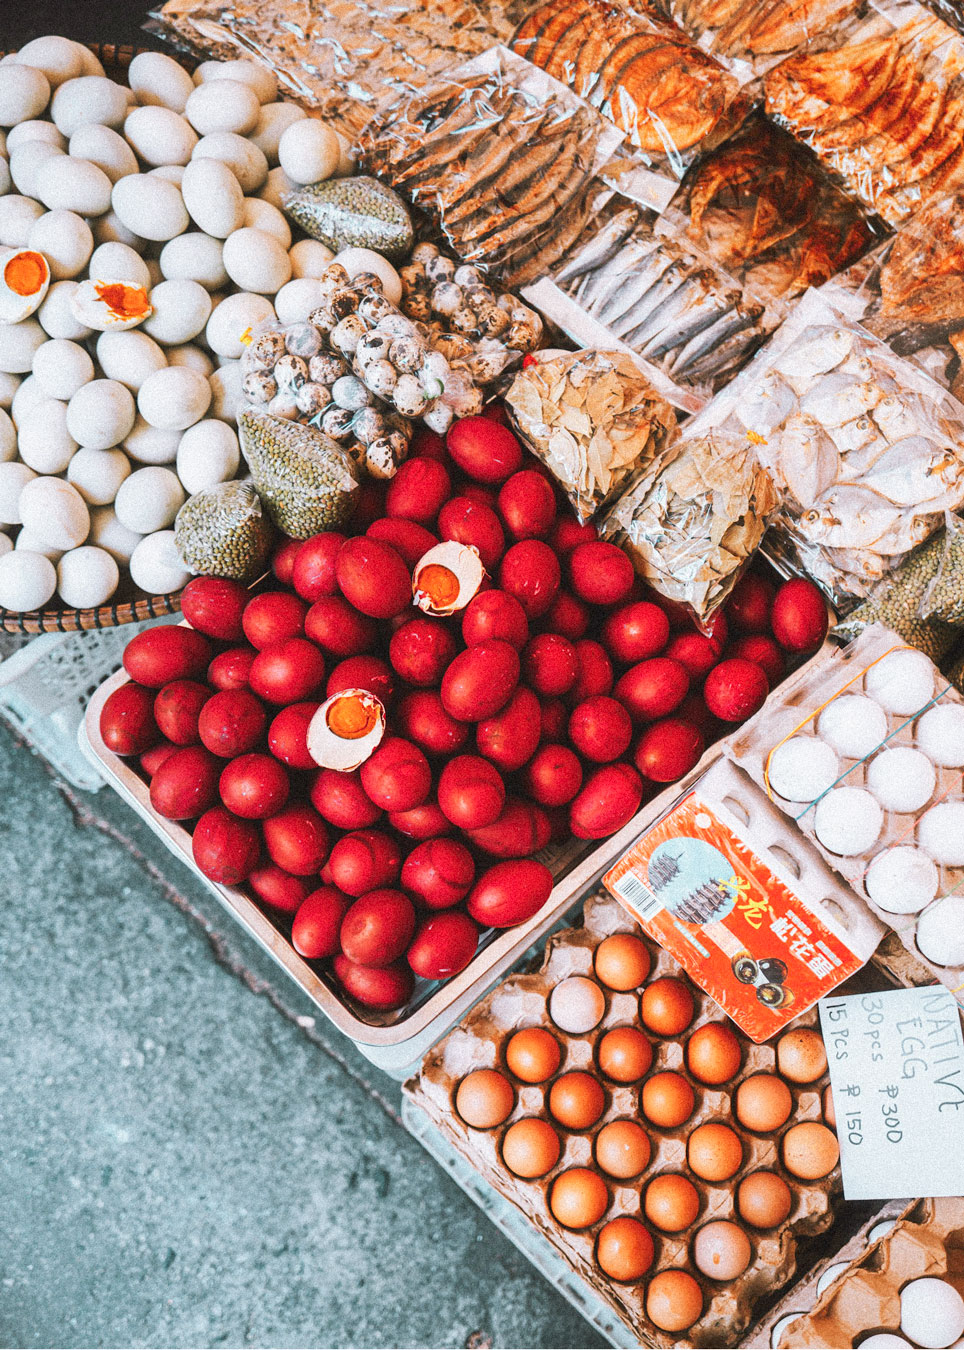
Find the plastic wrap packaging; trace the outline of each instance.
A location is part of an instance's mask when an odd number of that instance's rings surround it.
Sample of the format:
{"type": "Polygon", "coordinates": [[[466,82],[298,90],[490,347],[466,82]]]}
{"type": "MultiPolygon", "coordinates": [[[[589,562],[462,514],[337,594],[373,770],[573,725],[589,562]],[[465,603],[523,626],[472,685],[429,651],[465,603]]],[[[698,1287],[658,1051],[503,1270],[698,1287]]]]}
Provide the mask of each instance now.
{"type": "MultiPolygon", "coordinates": [[[[787,301],[851,264],[873,244],[878,235],[861,207],[834,184],[811,151],[762,116],[754,115],[724,144],[701,159],[688,172],[666,217],[703,251],[763,302],[787,301]]],[[[778,304],[773,317],[779,323],[784,311],[778,304]]]]}
{"type": "Polygon", "coordinates": [[[274,535],[256,490],[250,483],[231,481],[200,491],[189,498],[180,509],[175,520],[175,545],[183,563],[192,574],[224,577],[251,582],[264,570],[274,535]]]}
{"type": "Polygon", "coordinates": [[[247,408],[238,413],[240,447],[259,497],[273,523],[291,538],[305,539],[316,533],[339,528],[349,520],[355,505],[360,481],[358,469],[347,451],[318,429],[275,416],[261,409],[247,408]]]}
{"type": "Polygon", "coordinates": [[[767,113],[814,149],[823,162],[844,180],[866,205],[893,226],[927,203],[964,185],[964,154],[960,153],[964,124],[964,39],[922,6],[895,2],[880,5],[827,50],[806,50],[782,62],[765,77],[765,104],[767,113]]]}
{"type": "Polygon", "coordinates": [[[494,5],[485,16],[468,0],[271,0],[240,0],[232,5],[193,0],[172,0],[154,15],[153,29],[196,52],[231,59],[241,57],[260,59],[277,77],[282,88],[318,110],[346,137],[354,139],[376,109],[424,87],[440,72],[475,55],[508,36],[514,25],[494,5]]]}
{"type": "Polygon", "coordinates": [[[600,524],[602,535],[619,543],[629,555],[639,576],[659,594],[688,606],[701,624],[707,622],[727,597],[761,541],[779,499],[767,471],[759,465],[745,436],[725,432],[691,433],[689,427],[664,460],[635,484],[615,503],[600,524]]]}
{"type": "Polygon", "coordinates": [[[960,639],[960,631],[939,619],[920,614],[925,600],[940,569],[945,550],[945,535],[941,531],[911,554],[896,568],[872,588],[869,596],[834,626],[833,636],[849,642],[875,623],[882,623],[894,631],[908,643],[927,654],[935,662],[941,661],[960,639]]]}
{"type": "Polygon", "coordinates": [[[648,385],[631,359],[615,352],[583,351],[548,353],[528,363],[515,378],[504,399],[514,427],[531,452],[549,468],[565,492],[580,521],[586,521],[621,492],[636,475],[651,473],[663,450],[676,435],[676,417],[669,405],[648,385]]]}
{"type": "Polygon", "coordinates": [[[542,71],[499,46],[374,118],[359,141],[365,166],[424,212],[457,255],[512,287],[548,270],[566,252],[583,228],[589,212],[589,189],[593,173],[608,160],[622,139],[617,129],[542,71]]]}
{"type": "Polygon", "coordinates": [[[964,408],[934,381],[855,324],[846,324],[818,293],[811,293],[799,302],[790,318],[738,377],[709,404],[687,429],[693,435],[719,428],[746,438],[770,472],[782,500],[771,536],[774,548],[792,569],[812,575],[838,610],[847,609],[943,523],[945,511],[957,509],[964,501],[964,408]]]}
{"type": "Polygon", "coordinates": [[[647,166],[677,180],[699,152],[721,143],[742,121],[750,109],[737,80],[652,5],[626,5],[614,0],[574,0],[561,7],[557,0],[547,0],[522,22],[512,42],[513,50],[566,85],[616,125],[647,166]]]}
{"type": "Polygon", "coordinates": [[[283,209],[300,228],[336,253],[347,247],[363,247],[376,251],[396,264],[410,254],[414,239],[412,223],[406,205],[397,194],[375,179],[363,176],[354,176],[297,187],[282,197],[283,209]]]}
{"type": "Polygon", "coordinates": [[[918,960],[962,1002],[964,998],[964,734],[964,701],[927,656],[881,625],[873,625],[831,662],[775,690],[764,710],[729,737],[724,750],[817,847],[830,866],[845,879],[918,960]]]}
{"type": "Polygon", "coordinates": [[[950,626],[955,632],[955,638],[960,637],[960,629],[964,627],[964,522],[959,516],[948,514],[945,529],[939,537],[940,546],[936,569],[920,600],[919,613],[923,620],[950,626]]]}
{"type": "Polygon", "coordinates": [[[704,51],[711,53],[744,83],[752,81],[785,57],[808,46],[839,24],[851,19],[862,7],[864,0],[665,0],[664,7],[704,51]]]}

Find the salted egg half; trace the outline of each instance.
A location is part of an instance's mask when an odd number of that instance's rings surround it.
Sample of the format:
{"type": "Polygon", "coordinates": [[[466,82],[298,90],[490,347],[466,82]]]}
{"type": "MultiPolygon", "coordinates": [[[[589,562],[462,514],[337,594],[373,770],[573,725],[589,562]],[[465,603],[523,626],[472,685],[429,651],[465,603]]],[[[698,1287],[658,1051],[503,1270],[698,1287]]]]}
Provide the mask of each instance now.
{"type": "Polygon", "coordinates": [[[331,696],[317,709],[309,724],[306,737],[307,752],[320,767],[346,772],[356,769],[370,757],[383,738],[386,724],[384,707],[379,699],[367,689],[345,689],[331,696]]]}
{"type": "Polygon", "coordinates": [[[18,249],[8,248],[0,250],[0,322],[10,324],[19,322],[33,314],[45,298],[50,282],[50,268],[43,254],[35,250],[24,248],[18,249]]]}
{"type": "Polygon", "coordinates": [[[428,550],[418,561],[413,572],[413,596],[415,605],[430,616],[448,616],[466,607],[478,591],[486,574],[478,552],[474,547],[453,541],[445,541],[428,550]]]}
{"type": "Polygon", "coordinates": [[[146,289],[126,281],[91,278],[80,283],[71,298],[71,309],[78,322],[96,331],[127,331],[145,321],[153,312],[146,289]]]}

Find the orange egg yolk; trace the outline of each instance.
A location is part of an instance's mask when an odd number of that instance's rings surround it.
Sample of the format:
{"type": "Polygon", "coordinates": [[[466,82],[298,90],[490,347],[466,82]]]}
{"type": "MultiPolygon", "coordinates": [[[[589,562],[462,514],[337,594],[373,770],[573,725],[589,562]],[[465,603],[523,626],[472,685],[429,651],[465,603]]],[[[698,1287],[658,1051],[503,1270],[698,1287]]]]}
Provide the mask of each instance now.
{"type": "Polygon", "coordinates": [[[329,728],[339,739],[352,740],[359,739],[371,732],[378,725],[377,709],[374,703],[355,696],[346,696],[335,701],[328,710],[326,720],[329,728]]]}
{"type": "Polygon", "coordinates": [[[34,251],[26,250],[17,253],[5,264],[3,275],[5,284],[16,294],[23,297],[35,295],[42,287],[47,277],[47,265],[42,255],[34,251]]]}
{"type": "Polygon", "coordinates": [[[426,566],[418,573],[417,584],[419,591],[426,595],[435,609],[444,608],[454,604],[458,599],[460,588],[459,580],[455,573],[443,565],[433,563],[426,566]]]}
{"type": "Polygon", "coordinates": [[[95,290],[100,300],[104,302],[115,316],[122,319],[132,318],[144,314],[148,308],[147,296],[143,288],[130,286],[119,283],[95,283],[95,290]]]}

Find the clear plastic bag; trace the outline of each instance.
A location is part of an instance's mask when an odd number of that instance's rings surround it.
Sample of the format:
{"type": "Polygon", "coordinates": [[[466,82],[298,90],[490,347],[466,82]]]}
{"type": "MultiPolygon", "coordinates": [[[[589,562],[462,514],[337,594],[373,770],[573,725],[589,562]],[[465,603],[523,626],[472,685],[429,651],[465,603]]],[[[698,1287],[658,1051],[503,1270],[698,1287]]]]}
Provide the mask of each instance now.
{"type": "Polygon", "coordinates": [[[688,605],[700,623],[706,623],[725,600],[761,542],[778,499],[768,473],[760,466],[744,436],[720,431],[696,436],[687,429],[665,458],[619,499],[600,523],[601,534],[619,543],[632,559],[638,575],[663,597],[688,605]]]}
{"type": "Polygon", "coordinates": [[[457,255],[512,287],[546,271],[571,245],[585,225],[589,207],[588,193],[593,173],[606,162],[621,140],[620,132],[546,74],[500,46],[454,71],[374,118],[359,140],[365,166],[425,213],[457,255]]]}
{"type": "Polygon", "coordinates": [[[964,523],[959,516],[948,514],[945,529],[941,536],[936,569],[920,600],[919,611],[922,620],[950,625],[954,632],[955,641],[959,636],[959,631],[964,625],[964,523]]]}
{"type": "Polygon", "coordinates": [[[529,362],[515,378],[504,399],[514,427],[533,454],[550,469],[562,487],[581,521],[586,521],[627,486],[636,474],[651,472],[660,455],[676,436],[676,417],[669,405],[650,387],[631,358],[616,352],[581,351],[548,353],[529,362]]]}
{"type": "Polygon", "coordinates": [[[959,640],[961,632],[938,619],[921,615],[921,607],[939,569],[944,552],[944,535],[940,534],[932,538],[911,554],[896,568],[872,588],[870,595],[833,627],[833,636],[847,642],[855,638],[875,623],[884,624],[936,662],[941,660],[959,640]]]}
{"type": "Polygon", "coordinates": [[[273,540],[274,532],[254,486],[247,482],[232,481],[215,485],[192,495],[179,510],[175,522],[175,546],[184,565],[192,574],[223,577],[246,581],[252,581],[264,570],[273,540]]]}
{"type": "Polygon", "coordinates": [[[360,482],[359,471],[347,451],[318,429],[275,416],[262,409],[246,408],[239,413],[238,424],[240,448],[251,473],[255,489],[273,523],[291,538],[305,539],[321,531],[337,529],[349,520],[354,509],[360,482]]]}
{"type": "Polygon", "coordinates": [[[668,0],[664,7],[701,48],[731,69],[745,83],[759,76],[781,59],[808,46],[837,25],[850,19],[863,6],[863,0],[668,0]]]}

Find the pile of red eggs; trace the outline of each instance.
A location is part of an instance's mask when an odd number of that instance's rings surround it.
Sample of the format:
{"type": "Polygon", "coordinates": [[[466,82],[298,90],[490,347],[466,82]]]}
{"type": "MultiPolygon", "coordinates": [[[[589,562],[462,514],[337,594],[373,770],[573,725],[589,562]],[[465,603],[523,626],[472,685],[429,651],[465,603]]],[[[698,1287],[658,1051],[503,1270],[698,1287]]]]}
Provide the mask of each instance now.
{"type": "Polygon", "coordinates": [[[532,856],[556,839],[600,839],[624,827],[645,799],[695,766],[708,738],[757,711],[791,654],[813,650],[826,632],[826,608],[815,587],[801,579],[781,586],[748,574],[707,635],[697,632],[686,611],[644,591],[626,554],[577,521],[542,466],[528,457],[496,414],[457,421],[444,441],[423,430],[395,479],[366,483],[348,535],[334,531],[280,545],[272,563],[277,587],[254,594],[235,582],[198,577],[184,590],[182,611],[192,627],[156,627],[133,638],[124,655],[127,683],[104,703],[100,732],[116,754],[140,756],[154,809],[164,817],[193,823],[194,860],[205,875],[225,886],[246,883],[278,922],[290,921],[293,946],[309,960],[332,958],[335,979],[360,1004],[379,1009],[399,1008],[411,998],[415,977],[445,980],[469,964],[484,929],[514,926],[533,916],[550,896],[552,873],[532,856]],[[359,768],[320,768],[307,750],[307,729],[323,700],[345,690],[371,691],[385,708],[385,736],[359,768]],[[448,575],[452,613],[434,617],[413,606],[413,569],[440,540],[475,548],[488,575],[474,594],[455,594],[462,582],[448,575]],[[727,646],[728,619],[741,635],[727,646]]]}

